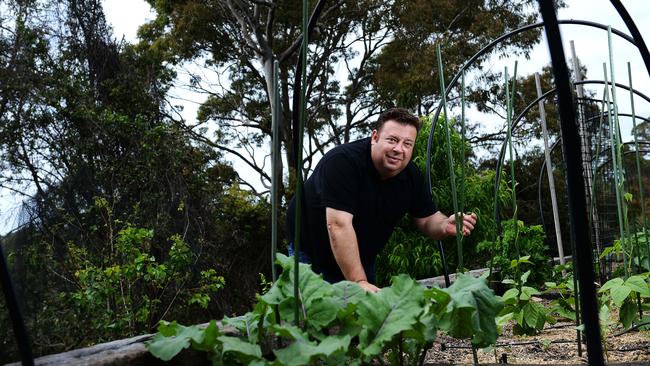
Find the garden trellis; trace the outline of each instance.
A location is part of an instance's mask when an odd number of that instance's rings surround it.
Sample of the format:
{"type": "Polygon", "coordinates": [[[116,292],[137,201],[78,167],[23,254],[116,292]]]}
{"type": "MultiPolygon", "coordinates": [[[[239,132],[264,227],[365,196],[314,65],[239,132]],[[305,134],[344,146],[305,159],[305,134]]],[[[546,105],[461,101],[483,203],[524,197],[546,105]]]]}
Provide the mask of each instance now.
{"type": "MultiPolygon", "coordinates": [[[[508,106],[507,118],[508,136],[501,150],[495,183],[495,206],[498,204],[498,186],[500,182],[499,176],[511,135],[510,130],[529,110],[552,94],[557,93],[560,107],[564,152],[564,161],[566,165],[571,216],[571,231],[573,252],[580,279],[582,313],[587,316],[585,321],[590,364],[602,364],[602,347],[600,343],[595,290],[593,283],[593,259],[590,236],[586,228],[597,227],[597,215],[594,211],[592,178],[599,170],[592,166],[590,147],[584,145],[589,142],[583,104],[582,84],[595,83],[604,83],[607,96],[610,88],[614,92],[615,87],[626,87],[615,82],[612,71],[611,83],[607,79],[607,73],[604,81],[585,81],[578,79],[572,84],[578,87],[578,107],[576,112],[562,46],[558,24],[577,24],[608,30],[610,65],[614,62],[611,44],[611,34],[613,33],[636,45],[641,53],[648,70],[650,70],[650,56],[641,36],[629,15],[619,1],[612,1],[634,37],[630,37],[619,31],[597,23],[577,20],[557,21],[550,1],[540,1],[540,7],[545,23],[523,27],[499,38],[472,57],[461,69],[454,79],[450,82],[445,94],[449,94],[452,88],[467,67],[497,44],[519,33],[540,26],[545,27],[550,49],[557,90],[548,91],[531,104],[510,124],[510,104],[506,102],[508,106]],[[584,221],[585,216],[589,216],[589,222],[584,221]]],[[[621,198],[622,186],[622,178],[620,150],[620,130],[617,124],[619,116],[617,108],[617,100],[607,101],[608,113],[613,105],[614,115],[608,115],[612,159],[615,163],[614,172],[616,191],[619,198],[616,206],[618,211],[620,235],[625,246],[626,213],[622,213],[625,203],[621,198]]],[[[639,161],[639,149],[635,134],[635,147],[639,187],[642,197],[643,191],[639,161]]],[[[647,225],[645,210],[645,201],[643,197],[641,201],[644,233],[647,225]]],[[[442,110],[446,111],[444,97],[433,119],[437,120],[442,110]]],[[[434,130],[429,135],[427,150],[427,157],[429,160],[434,130]]],[[[633,107],[633,93],[643,95],[631,87],[632,79],[630,75],[630,84],[627,88],[630,92],[633,107]]],[[[495,208],[495,221],[500,230],[499,210],[495,208]]],[[[597,230],[594,236],[598,238],[601,233],[597,230]]],[[[632,111],[633,124],[636,116],[632,111]]],[[[509,97],[506,84],[506,99],[509,97]]],[[[598,249],[596,260],[601,253],[598,249]]],[[[431,163],[427,160],[427,170],[431,163]]],[[[514,175],[512,191],[514,195],[514,175]]],[[[431,177],[430,170],[426,176],[431,177]]],[[[516,206],[513,210],[516,216],[516,206]]],[[[599,247],[598,239],[595,245],[599,247]]]]}
{"type": "MultiPolygon", "coordinates": [[[[559,24],[574,24],[603,29],[625,39],[639,48],[647,68],[650,70],[650,57],[641,36],[629,15],[618,1],[612,0],[615,6],[625,21],[633,37],[622,32],[597,23],[579,20],[556,20],[552,1],[540,1],[540,8],[544,22],[523,27],[499,38],[473,56],[450,82],[442,95],[442,101],[432,120],[437,122],[442,110],[446,108],[446,96],[464,74],[465,70],[482,55],[499,43],[519,33],[540,27],[544,27],[548,38],[557,90],[548,91],[541,96],[516,118],[512,119],[510,109],[508,113],[508,130],[514,127],[526,112],[552,94],[557,94],[562,124],[562,137],[564,148],[564,160],[566,165],[571,216],[571,232],[574,257],[580,284],[580,295],[583,317],[585,324],[590,364],[603,364],[602,349],[597,315],[596,294],[594,284],[593,252],[588,228],[594,226],[594,220],[597,216],[594,212],[592,178],[586,186],[582,176],[593,177],[592,173],[597,173],[598,169],[584,169],[593,163],[584,159],[585,150],[580,148],[588,141],[584,132],[588,130],[584,122],[578,124],[577,115],[583,121],[587,119],[582,107],[576,112],[571,90],[572,86],[602,82],[607,88],[611,85],[618,86],[617,82],[580,80],[570,83],[559,31],[559,24]],[[582,213],[592,212],[593,216],[582,213]]],[[[426,159],[430,159],[435,123],[429,135],[426,159]]],[[[501,172],[507,140],[501,152],[497,174],[501,172]]],[[[462,270],[462,248],[459,243],[459,269],[462,270]]],[[[301,122],[294,120],[294,129],[300,131],[301,122]]],[[[296,227],[300,227],[300,215],[296,215],[296,227]]],[[[429,160],[427,162],[427,176],[431,177],[429,160]]],[[[499,227],[498,209],[495,208],[496,223],[499,227]]],[[[584,96],[580,91],[578,103],[582,103],[584,96]]],[[[608,118],[609,122],[619,117],[616,111],[614,118],[608,118]]],[[[629,86],[630,92],[640,94],[629,86]]],[[[441,84],[444,90],[444,80],[441,75],[441,84]]],[[[500,180],[498,175],[494,183],[499,184],[500,180]]],[[[454,196],[454,208],[458,206],[454,196]]],[[[299,173],[298,185],[302,178],[299,173]]],[[[514,194],[514,175],[512,181],[514,194]]],[[[448,276],[446,272],[445,277],[448,282],[448,276]]],[[[498,192],[498,185],[494,191],[498,192]]],[[[294,283],[298,283],[297,277],[294,283]]]]}

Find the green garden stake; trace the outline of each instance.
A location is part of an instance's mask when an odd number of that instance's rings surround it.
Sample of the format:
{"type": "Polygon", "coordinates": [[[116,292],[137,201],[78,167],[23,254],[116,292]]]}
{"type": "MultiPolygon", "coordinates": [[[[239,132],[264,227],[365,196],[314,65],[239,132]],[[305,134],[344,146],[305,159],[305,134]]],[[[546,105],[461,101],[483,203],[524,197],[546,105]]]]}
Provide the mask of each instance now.
{"type": "Polygon", "coordinates": [[[272,250],[271,257],[272,281],[275,283],[277,279],[277,273],[275,264],[277,249],[278,227],[278,212],[279,206],[278,201],[278,178],[281,179],[277,174],[279,165],[280,153],[279,117],[279,92],[278,73],[279,63],[275,59],[273,66],[273,86],[274,106],[272,116],[272,165],[271,184],[272,188],[271,192],[272,234],[272,240],[271,244],[272,250]]]}
{"type": "MultiPolygon", "coordinates": [[[[517,258],[518,260],[521,256],[518,244],[518,234],[519,230],[518,221],[518,215],[517,213],[518,209],[516,197],[516,186],[514,162],[514,149],[512,135],[512,125],[513,103],[514,96],[517,94],[515,92],[517,67],[518,63],[516,61],[515,64],[512,88],[512,95],[510,94],[509,87],[509,78],[507,66],[504,71],[505,75],[505,92],[507,108],[506,120],[507,126],[507,136],[509,148],[509,153],[511,176],[512,203],[513,211],[513,219],[515,227],[515,236],[514,245],[517,258]]],[[[519,275],[519,267],[517,266],[516,273],[517,278],[519,275]]]]}
{"type": "Polygon", "coordinates": [[[617,137],[615,137],[616,133],[616,121],[612,114],[610,106],[611,105],[609,84],[607,72],[606,64],[603,64],[604,80],[607,87],[605,94],[607,100],[608,110],[608,119],[610,128],[610,138],[613,170],[614,174],[616,199],[617,201],[617,209],[621,242],[624,254],[623,255],[625,278],[629,277],[627,262],[627,257],[625,254],[626,245],[625,244],[625,238],[623,218],[623,204],[622,202],[623,198],[620,188],[622,184],[620,175],[620,165],[616,151],[620,148],[617,137]]]}
{"type": "MultiPolygon", "coordinates": [[[[631,112],[633,128],[633,134],[635,149],[635,155],[637,174],[637,180],[639,184],[639,202],[641,203],[642,229],[644,237],[648,239],[648,223],[645,205],[645,198],[641,173],[639,146],[638,143],[636,118],[632,77],[630,61],[627,64],[629,83],[631,112]]],[[[646,256],[650,256],[649,243],[646,239],[645,252],[646,256]]],[[[634,230],[634,231],[636,235],[636,230],[634,230]]]]}
{"type": "MultiPolygon", "coordinates": [[[[459,205],[460,209],[460,212],[465,212],[465,169],[466,165],[465,146],[466,141],[465,138],[466,131],[465,128],[465,75],[464,71],[461,75],[461,116],[460,120],[461,126],[461,166],[460,189],[460,201],[459,205]]],[[[461,235],[461,243],[463,237],[461,235]]]]}
{"type": "Polygon", "coordinates": [[[448,162],[451,182],[453,206],[456,224],[456,239],[458,255],[458,272],[464,272],[462,242],[462,218],[458,210],[459,208],[457,199],[456,184],[455,180],[454,163],[451,146],[450,128],[448,120],[448,116],[446,102],[444,76],[440,45],[437,45],[437,59],[440,82],[440,87],[444,112],[444,117],[446,137],[448,162]]]}
{"type": "Polygon", "coordinates": [[[308,0],[303,0],[302,23],[302,33],[303,37],[302,44],[302,61],[301,63],[302,75],[300,95],[300,106],[298,139],[297,143],[298,147],[296,174],[297,183],[295,196],[296,206],[296,223],[294,239],[294,248],[295,252],[294,259],[294,296],[297,300],[294,305],[294,324],[298,326],[300,318],[299,270],[300,236],[300,225],[302,194],[302,158],[303,138],[306,115],[306,69],[308,46],[308,0]]]}

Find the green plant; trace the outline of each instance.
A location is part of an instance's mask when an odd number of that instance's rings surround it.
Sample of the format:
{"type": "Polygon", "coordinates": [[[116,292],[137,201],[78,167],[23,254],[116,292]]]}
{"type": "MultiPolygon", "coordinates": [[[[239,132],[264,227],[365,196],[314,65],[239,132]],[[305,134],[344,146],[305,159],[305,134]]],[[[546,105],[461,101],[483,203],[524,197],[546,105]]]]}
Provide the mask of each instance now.
{"type": "MultiPolygon", "coordinates": [[[[499,315],[498,323],[502,325],[511,320],[515,321],[513,329],[513,334],[520,334],[533,335],[542,330],[546,322],[552,324],[556,322],[549,314],[545,307],[540,303],[533,300],[533,296],[542,294],[539,290],[526,284],[532,271],[528,270],[520,276],[519,280],[506,279],[502,281],[504,284],[514,286],[506,291],[502,297],[505,306],[499,315]]],[[[524,257],[512,261],[511,268],[528,262],[528,257],[524,257]]]]}
{"type": "Polygon", "coordinates": [[[639,311],[640,300],[650,299],[650,288],[648,282],[649,276],[648,272],[643,274],[631,276],[625,280],[619,277],[607,281],[598,291],[601,295],[601,303],[608,306],[611,310],[613,306],[619,309],[619,322],[626,328],[631,326],[639,311]]]}
{"type": "Polygon", "coordinates": [[[163,303],[162,296],[167,289],[177,292],[174,299],[186,299],[186,305],[196,305],[205,309],[213,295],[224,287],[224,279],[213,269],[200,271],[196,289],[186,287],[192,275],[191,266],[195,259],[187,244],[177,235],[170,237],[171,245],[167,261],[161,263],[151,254],[149,248],[154,234],[152,230],[127,226],[116,234],[115,245],[102,263],[96,263],[86,249],[77,246],[71,242],[67,244],[70,252],[69,265],[77,268],[74,274],[79,289],[70,293],[61,293],[61,298],[70,300],[74,310],[80,314],[94,314],[89,320],[91,327],[100,331],[106,328],[111,329],[118,335],[140,328],[147,328],[158,321],[154,316],[163,316],[174,303],[163,303]]]}
{"type": "Polygon", "coordinates": [[[546,289],[545,292],[556,292],[560,297],[550,302],[549,314],[555,314],[566,319],[576,320],[576,309],[575,304],[576,300],[575,295],[574,281],[573,274],[569,273],[572,268],[570,262],[563,265],[556,265],[553,270],[555,278],[559,278],[558,282],[546,282],[545,285],[546,289]],[[567,273],[567,275],[563,275],[563,273],[567,273]]]}
{"type": "Polygon", "coordinates": [[[436,245],[433,245],[432,241],[425,236],[415,228],[412,222],[404,222],[412,219],[406,217],[399,226],[396,227],[389,242],[377,260],[377,267],[376,280],[379,286],[390,284],[391,273],[405,273],[414,278],[425,278],[434,276],[441,271],[442,267],[440,253],[436,245]]]}
{"type": "Polygon", "coordinates": [[[502,222],[503,232],[500,238],[495,242],[486,240],[478,244],[477,251],[480,253],[495,253],[487,265],[491,264],[500,271],[501,278],[516,278],[522,271],[531,270],[531,274],[527,281],[537,286],[542,285],[546,279],[550,278],[552,270],[549,264],[548,247],[544,241],[544,233],[543,228],[539,225],[526,226],[522,221],[517,221],[517,229],[513,220],[511,219],[502,222]],[[528,259],[525,261],[519,261],[517,266],[511,266],[511,259],[517,257],[515,246],[515,240],[519,247],[519,255],[528,259]]]}
{"type": "Polygon", "coordinates": [[[467,338],[478,348],[495,343],[497,335],[494,318],[502,306],[484,280],[462,275],[450,289],[425,289],[406,275],[394,276],[391,287],[383,288],[377,293],[367,293],[354,283],[345,281],[331,285],[310,270],[310,265],[299,264],[299,298],[294,297],[293,259],[280,254],[277,261],[284,270],[267,293],[258,297],[258,303],[250,313],[234,318],[223,318],[222,323],[233,327],[240,333],[237,337],[221,333],[213,320],[204,330],[198,326],[187,327],[174,323],[162,322],[158,334],[146,345],[153,355],[164,360],[170,360],[183,349],[188,347],[207,352],[207,356],[214,365],[248,364],[259,365],[300,365],[316,363],[329,365],[348,364],[356,365],[383,362],[384,356],[391,364],[414,365],[422,362],[424,353],[436,336],[437,329],[441,329],[456,337],[467,338]],[[298,323],[290,323],[295,318],[294,307],[298,303],[298,323]]]}

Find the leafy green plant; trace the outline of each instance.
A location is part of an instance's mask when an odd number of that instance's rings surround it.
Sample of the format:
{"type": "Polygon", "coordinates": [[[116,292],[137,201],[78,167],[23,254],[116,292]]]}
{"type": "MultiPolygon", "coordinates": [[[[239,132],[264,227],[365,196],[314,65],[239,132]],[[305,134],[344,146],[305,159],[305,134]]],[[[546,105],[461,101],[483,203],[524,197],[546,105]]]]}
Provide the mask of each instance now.
{"type": "Polygon", "coordinates": [[[187,327],[174,323],[161,323],[158,334],[147,345],[150,352],[160,359],[169,360],[188,346],[204,352],[214,365],[248,364],[255,365],[301,365],[315,363],[330,365],[347,364],[357,365],[388,361],[392,364],[409,365],[421,364],[424,354],[435,338],[437,330],[441,329],[456,337],[469,338],[474,346],[483,347],[495,343],[497,335],[494,317],[503,307],[484,280],[461,275],[456,283],[448,289],[426,289],[405,275],[394,276],[391,287],[383,288],[377,294],[366,292],[355,283],[344,281],[331,285],[310,270],[310,265],[299,264],[298,299],[294,295],[293,259],[280,254],[277,261],[284,270],[267,293],[258,297],[258,302],[253,311],[238,317],[222,319],[222,324],[231,326],[237,330],[238,336],[222,334],[214,320],[205,328],[195,326],[187,327]],[[298,304],[298,323],[292,325],[295,316],[294,308],[298,304]]]}
{"type": "MultiPolygon", "coordinates": [[[[377,260],[377,282],[380,286],[390,284],[391,273],[405,273],[414,278],[423,278],[432,277],[441,272],[442,267],[440,253],[436,245],[433,245],[432,241],[417,230],[415,228],[412,222],[402,222],[399,227],[396,227],[388,244],[377,260]]],[[[409,218],[405,218],[403,221],[412,220],[409,218]]]]}
{"type": "Polygon", "coordinates": [[[556,282],[545,282],[546,293],[553,292],[560,296],[550,303],[549,313],[572,320],[576,321],[576,302],[573,273],[569,273],[572,264],[568,263],[563,265],[558,265],[554,267],[554,277],[558,277],[561,279],[556,282]],[[567,273],[567,275],[563,275],[562,273],[567,273]]]}
{"type": "Polygon", "coordinates": [[[485,253],[494,253],[494,257],[485,265],[491,265],[500,270],[501,278],[516,278],[522,271],[530,270],[531,274],[527,281],[537,286],[542,285],[546,279],[551,278],[551,267],[549,264],[548,247],[544,241],[544,233],[543,228],[539,225],[526,226],[522,221],[518,220],[516,229],[514,220],[510,219],[502,222],[503,232],[501,236],[496,242],[486,240],[478,244],[477,251],[485,253]],[[519,247],[519,252],[522,258],[528,258],[524,261],[518,261],[516,267],[512,265],[512,258],[516,258],[515,240],[519,247]]]}
{"type": "Polygon", "coordinates": [[[648,283],[649,273],[631,276],[625,280],[619,277],[607,281],[598,291],[601,295],[601,303],[608,306],[611,310],[613,306],[619,309],[619,322],[626,328],[631,326],[639,311],[639,303],[638,299],[644,300],[650,298],[650,288],[648,283]]]}
{"type": "Polygon", "coordinates": [[[161,302],[161,295],[167,288],[175,290],[178,299],[186,299],[186,305],[198,305],[205,310],[212,296],[224,286],[224,280],[213,268],[199,272],[198,287],[189,289],[185,285],[193,274],[190,267],[195,259],[187,244],[177,235],[170,237],[172,243],[168,255],[168,260],[161,263],[148,251],[153,235],[152,230],[127,226],[116,234],[115,244],[108,257],[100,264],[96,263],[85,249],[68,242],[70,253],[69,265],[78,267],[75,273],[78,289],[70,293],[62,293],[62,297],[71,301],[75,310],[82,314],[93,314],[89,324],[99,330],[106,327],[120,333],[135,329],[157,323],[158,319],[151,319],[157,314],[164,314],[173,304],[161,302]]]}
{"type": "MultiPolygon", "coordinates": [[[[536,334],[541,330],[547,322],[551,324],[555,323],[555,319],[550,316],[546,308],[540,303],[533,300],[533,296],[542,294],[538,289],[526,285],[531,272],[529,269],[519,277],[518,281],[506,279],[501,282],[512,287],[506,291],[502,297],[505,306],[499,315],[498,324],[504,324],[513,319],[515,323],[513,329],[513,334],[519,334],[532,335],[536,334]]],[[[515,267],[528,262],[528,256],[512,261],[511,267],[515,267]]]]}

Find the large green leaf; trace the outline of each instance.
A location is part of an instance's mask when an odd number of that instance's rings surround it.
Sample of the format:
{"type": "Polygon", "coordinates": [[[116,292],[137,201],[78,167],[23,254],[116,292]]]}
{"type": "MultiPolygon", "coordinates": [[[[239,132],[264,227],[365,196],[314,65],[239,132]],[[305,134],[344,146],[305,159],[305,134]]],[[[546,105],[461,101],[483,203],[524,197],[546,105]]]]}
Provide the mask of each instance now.
{"type": "Polygon", "coordinates": [[[632,291],[629,287],[625,285],[620,285],[622,286],[612,287],[610,292],[611,294],[612,299],[616,305],[620,307],[631,292],[632,291]]]}
{"type": "Polygon", "coordinates": [[[322,298],[312,302],[311,306],[307,310],[307,316],[306,320],[308,325],[317,329],[322,328],[330,324],[333,320],[337,318],[337,315],[340,309],[340,302],[332,298],[322,298]]]}
{"type": "Polygon", "coordinates": [[[522,285],[520,297],[519,295],[520,300],[526,301],[530,300],[531,297],[535,295],[539,295],[540,293],[537,289],[527,286],[523,286],[522,285]]]}
{"type": "Polygon", "coordinates": [[[650,288],[643,275],[635,275],[630,277],[625,281],[625,285],[630,288],[630,289],[639,293],[641,297],[650,297],[650,288]]]}
{"type": "Polygon", "coordinates": [[[279,363],[285,366],[293,366],[306,365],[311,363],[318,358],[327,358],[336,353],[342,353],[349,347],[351,336],[330,336],[322,341],[319,345],[303,340],[296,340],[286,348],[272,351],[276,356],[279,363]]]}
{"type": "Polygon", "coordinates": [[[199,344],[203,342],[205,334],[203,329],[198,326],[186,326],[180,325],[175,322],[172,323],[162,322],[159,328],[160,333],[156,334],[151,340],[145,344],[148,350],[156,357],[164,361],[170,360],[184,349],[189,347],[191,341],[199,344]]]}
{"type": "Polygon", "coordinates": [[[152,355],[164,361],[169,361],[184,349],[189,347],[190,343],[189,338],[167,337],[159,333],[153,337],[151,341],[146,343],[146,347],[152,355]]]}
{"type": "MultiPolygon", "coordinates": [[[[321,276],[316,274],[311,270],[311,266],[301,263],[299,265],[299,274],[298,285],[300,301],[304,308],[308,308],[311,304],[315,300],[330,296],[334,293],[332,285],[323,280],[321,276]]],[[[260,299],[268,304],[275,305],[295,301],[294,290],[294,264],[291,258],[279,253],[277,254],[278,262],[284,270],[272,288],[264,295],[260,299]]]]}
{"type": "Polygon", "coordinates": [[[385,345],[400,333],[411,328],[416,322],[423,309],[423,298],[424,288],[406,275],[393,277],[392,287],[385,288],[374,294],[369,292],[360,300],[358,308],[359,319],[364,327],[359,335],[359,344],[361,351],[367,358],[380,354],[385,345]]]}
{"type": "Polygon", "coordinates": [[[622,286],[624,284],[624,280],[621,278],[617,277],[610,280],[605,283],[599,290],[601,293],[613,288],[622,286]]]}
{"type": "Polygon", "coordinates": [[[193,349],[206,352],[213,352],[218,341],[220,333],[219,329],[215,320],[211,320],[209,324],[203,331],[203,338],[201,342],[192,341],[192,345],[193,349]]]}
{"type": "Polygon", "coordinates": [[[634,301],[625,301],[623,305],[622,305],[620,309],[619,318],[621,322],[625,328],[629,328],[632,324],[636,316],[638,307],[634,301]]]}
{"type": "Polygon", "coordinates": [[[451,296],[451,301],[447,306],[447,311],[441,320],[440,326],[455,338],[470,338],[473,345],[480,347],[485,347],[496,342],[497,336],[497,329],[495,319],[503,305],[488,286],[486,280],[462,274],[457,279],[447,291],[451,296]]]}
{"type": "Polygon", "coordinates": [[[339,304],[340,308],[346,308],[351,305],[357,304],[364,295],[367,292],[356,283],[348,281],[342,281],[337,283],[332,286],[334,290],[334,298],[339,304]]]}
{"type": "Polygon", "coordinates": [[[528,327],[532,328],[531,333],[535,333],[543,328],[546,320],[546,310],[540,303],[530,302],[523,306],[523,320],[528,327]]]}
{"type": "Polygon", "coordinates": [[[289,324],[285,324],[279,325],[275,324],[270,326],[269,330],[279,336],[290,340],[308,342],[310,337],[300,328],[294,325],[289,324]]]}
{"type": "Polygon", "coordinates": [[[222,354],[225,356],[229,354],[244,364],[248,364],[253,361],[262,359],[262,353],[259,345],[250,343],[236,337],[226,336],[221,336],[217,338],[222,343],[222,354]]]}

